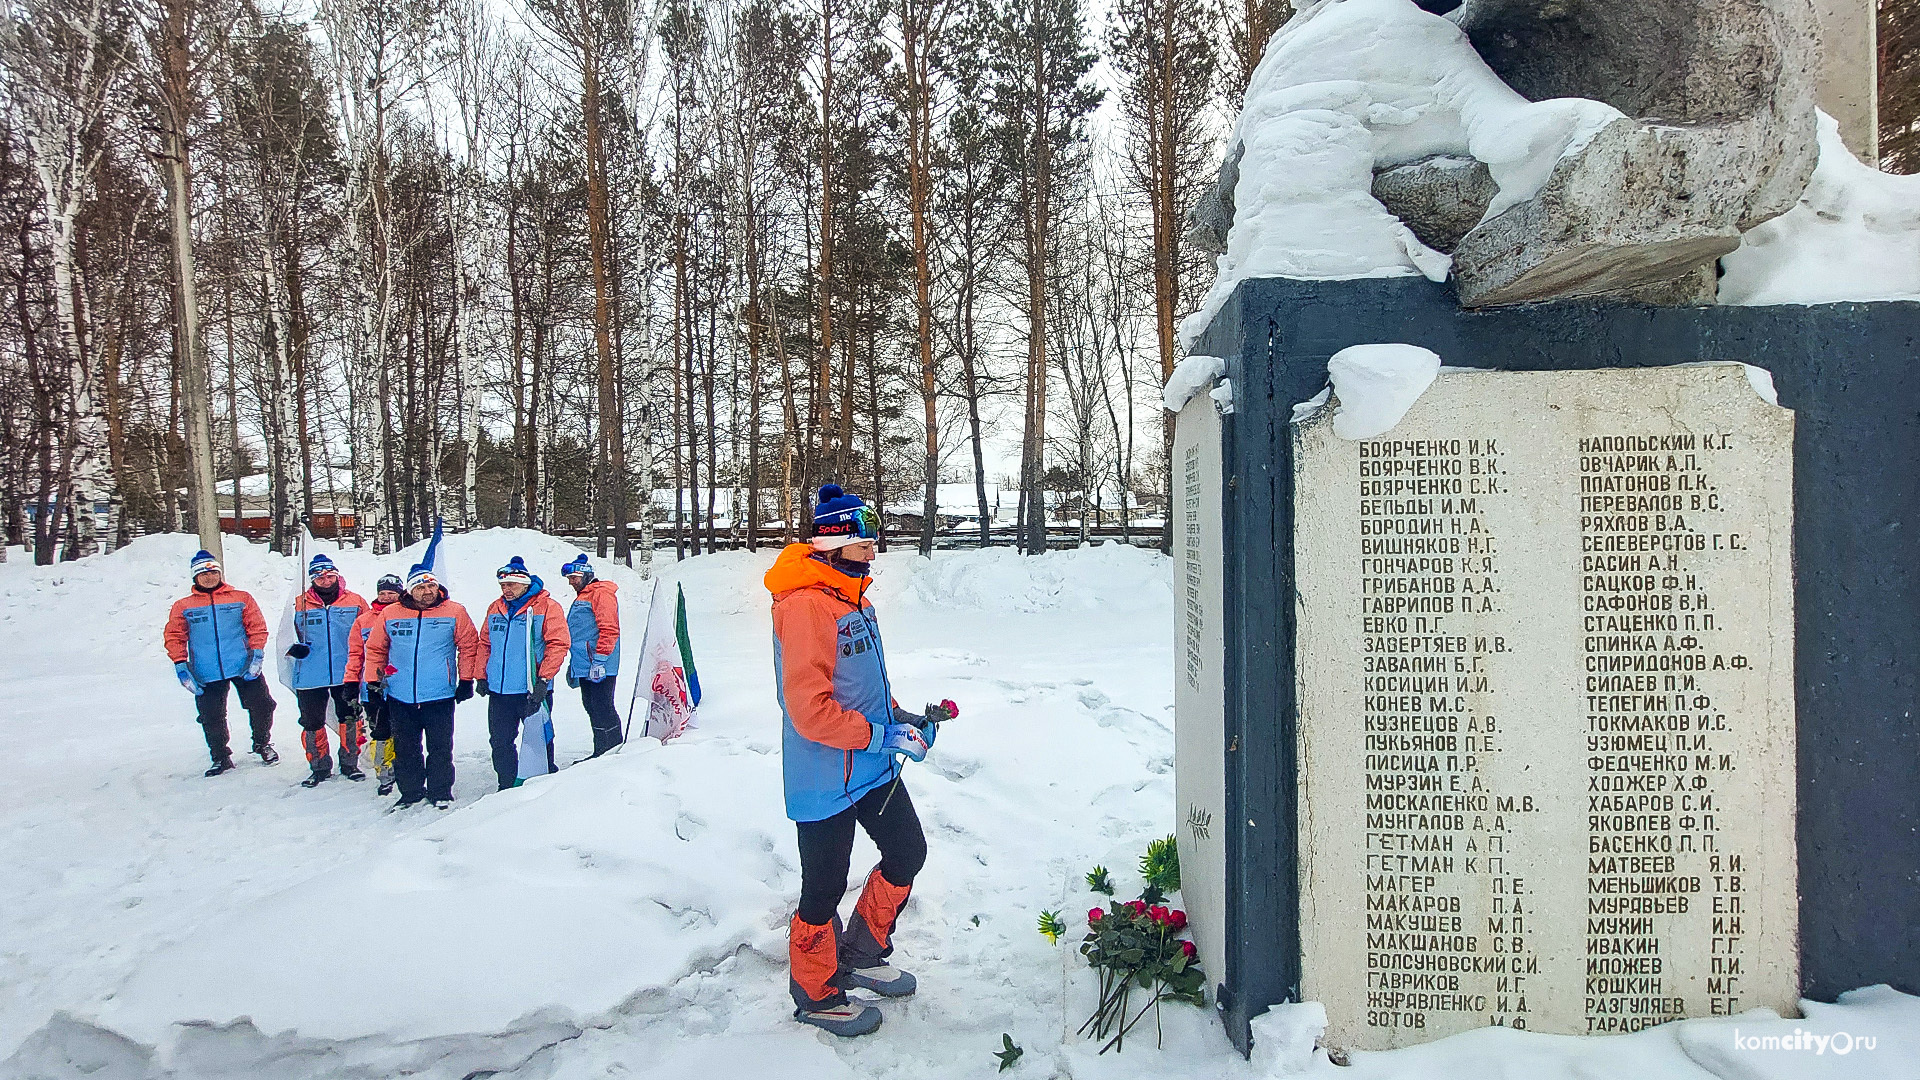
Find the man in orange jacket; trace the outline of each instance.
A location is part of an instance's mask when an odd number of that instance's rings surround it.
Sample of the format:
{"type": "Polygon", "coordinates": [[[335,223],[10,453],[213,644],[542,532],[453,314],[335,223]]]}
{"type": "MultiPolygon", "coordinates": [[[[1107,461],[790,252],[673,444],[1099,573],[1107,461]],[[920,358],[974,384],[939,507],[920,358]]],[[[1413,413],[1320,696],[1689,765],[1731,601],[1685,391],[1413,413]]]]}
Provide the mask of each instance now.
{"type": "Polygon", "coordinates": [[[880,1026],[880,1010],[848,1000],[845,989],[859,988],[895,998],[915,992],[915,979],[888,964],[893,929],[927,853],[926,841],[911,798],[901,781],[899,757],[923,760],[935,736],[937,723],[958,711],[948,702],[917,715],[899,708],[890,691],[876,616],[866,594],[879,531],[878,518],[861,500],[830,484],[820,489],[812,539],[785,547],[764,581],[773,598],[775,676],[783,717],[783,774],[787,815],[796,822],[802,877],[801,898],[790,925],[790,989],[797,1019],[841,1036],[863,1035],[880,1026]],[[846,888],[856,822],[879,848],[880,862],[868,876],[844,936],[837,908],[846,888]]]}
{"type": "MultiPolygon", "coordinates": [[[[479,640],[480,694],[487,696],[491,752],[500,791],[518,786],[523,778],[518,744],[524,721],[550,705],[553,680],[568,655],[570,642],[567,619],[538,576],[530,573],[521,556],[515,556],[495,573],[502,595],[488,607],[479,640]]],[[[545,772],[556,771],[549,722],[545,743],[545,772]]]]}
{"type": "Polygon", "coordinates": [[[455,705],[472,697],[479,666],[478,634],[465,608],[452,600],[428,566],[417,564],[410,569],[401,602],[383,609],[374,621],[364,647],[363,671],[370,691],[377,685],[385,695],[395,748],[395,772],[401,796],[393,809],[405,809],[428,799],[436,809],[451,809],[455,769],[452,759],[455,705]]]}
{"type": "Polygon", "coordinates": [[[567,675],[568,684],[579,688],[584,708],[588,715],[593,739],[592,757],[599,757],[624,742],[614,693],[620,664],[620,627],[616,584],[598,578],[585,552],[562,566],[562,574],[576,593],[568,612],[567,623],[571,643],[567,675]]]}
{"type": "Polygon", "coordinates": [[[250,719],[253,751],[269,766],[280,760],[269,740],[275,703],[262,676],[268,631],[258,604],[251,595],[226,584],[222,568],[209,551],[201,550],[190,561],[192,592],[173,604],[164,632],[164,642],[181,685],[195,696],[197,713],[213,763],[205,775],[211,777],[233,769],[227,719],[227,690],[232,684],[250,719]]]}

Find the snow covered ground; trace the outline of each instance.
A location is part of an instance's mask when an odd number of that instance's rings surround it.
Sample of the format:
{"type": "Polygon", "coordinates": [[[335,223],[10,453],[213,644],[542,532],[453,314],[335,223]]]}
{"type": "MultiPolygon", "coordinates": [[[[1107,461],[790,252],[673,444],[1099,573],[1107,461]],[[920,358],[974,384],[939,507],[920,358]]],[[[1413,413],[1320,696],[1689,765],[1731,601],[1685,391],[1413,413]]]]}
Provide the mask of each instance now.
{"type": "MultiPolygon", "coordinates": [[[[183,589],[191,540],[155,536],[111,556],[57,567],[0,566],[0,741],[10,765],[0,808],[0,1077],[691,1077],[982,1077],[1005,1031],[1027,1050],[1011,1077],[1250,1077],[1275,1074],[1291,1055],[1321,1077],[1917,1077],[1920,1001],[1883,991],[1794,1020],[1693,1022],[1603,1041],[1488,1031],[1335,1066],[1285,1034],[1286,1012],[1262,1023],[1261,1053],[1249,1064],[1232,1053],[1208,1011],[1168,1008],[1164,1051],[1145,1038],[1102,1058],[1072,1033],[1092,1006],[1092,981],[1073,947],[1091,897],[1080,875],[1103,862],[1130,895],[1138,853],[1173,820],[1169,563],[1157,555],[1116,545],[1027,559],[1006,550],[882,558],[875,592],[897,693],[907,705],[952,696],[965,710],[908,780],[932,849],[898,936],[899,960],[922,981],[915,998],[883,1004],[888,1023],[875,1036],[847,1043],[791,1023],[785,987],[785,922],[799,883],[791,829],[782,815],[764,571],[773,553],[708,556],[678,565],[705,692],[700,728],[667,747],[647,741],[508,793],[493,793],[480,701],[460,709],[456,810],[390,815],[368,785],[337,780],[303,791],[289,694],[275,722],[284,764],[202,779],[206,751],[158,643],[167,604],[183,589]],[[1743,1038],[1803,1030],[1879,1037],[1874,1051],[1740,1050],[1731,1028],[1743,1038]],[[1062,908],[1073,933],[1054,946],[1034,931],[1039,911],[1062,908]]],[[[478,611],[492,594],[491,571],[513,553],[552,576],[572,550],[534,533],[495,530],[446,540],[453,595],[478,611]]],[[[296,573],[290,561],[230,542],[228,573],[274,617],[296,573]]],[[[577,696],[563,692],[557,727],[563,764],[590,744],[577,696]]],[[[614,570],[633,655],[649,590],[627,572],[614,570]]],[[[374,560],[350,550],[335,556],[355,589],[409,559],[374,560]]],[[[862,878],[874,855],[862,839],[852,872],[862,878]]]]}

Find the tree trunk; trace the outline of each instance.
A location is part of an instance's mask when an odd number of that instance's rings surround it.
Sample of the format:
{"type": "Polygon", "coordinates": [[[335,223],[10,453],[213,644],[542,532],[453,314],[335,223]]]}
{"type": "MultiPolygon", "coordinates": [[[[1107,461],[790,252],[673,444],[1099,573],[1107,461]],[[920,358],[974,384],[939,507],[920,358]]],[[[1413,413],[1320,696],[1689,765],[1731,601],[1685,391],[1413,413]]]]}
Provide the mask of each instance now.
{"type": "MultiPolygon", "coordinates": [[[[629,560],[630,548],[627,526],[624,426],[617,404],[614,381],[616,376],[611,334],[612,315],[608,265],[609,261],[607,163],[600,107],[601,59],[591,31],[582,32],[586,45],[582,57],[582,101],[586,139],[589,249],[594,292],[594,329],[598,379],[599,420],[605,449],[598,473],[607,488],[607,507],[613,518],[613,557],[624,563],[629,560]]],[[[592,26],[587,0],[580,0],[581,27],[592,26]]]]}
{"type": "Polygon", "coordinates": [[[902,18],[904,54],[907,83],[907,128],[909,196],[915,276],[915,301],[925,437],[924,489],[919,553],[931,557],[938,520],[939,448],[936,371],[933,345],[928,223],[932,160],[931,61],[927,53],[934,44],[925,38],[928,28],[922,21],[932,0],[907,0],[902,18]]]}
{"type": "Polygon", "coordinates": [[[817,427],[819,446],[815,462],[818,475],[805,477],[806,486],[810,488],[828,479],[825,475],[830,448],[831,377],[833,360],[832,289],[833,202],[832,191],[833,20],[833,0],[821,0],[822,18],[822,77],[820,85],[821,116],[820,143],[820,261],[817,287],[819,292],[819,363],[817,385],[817,427]]]}

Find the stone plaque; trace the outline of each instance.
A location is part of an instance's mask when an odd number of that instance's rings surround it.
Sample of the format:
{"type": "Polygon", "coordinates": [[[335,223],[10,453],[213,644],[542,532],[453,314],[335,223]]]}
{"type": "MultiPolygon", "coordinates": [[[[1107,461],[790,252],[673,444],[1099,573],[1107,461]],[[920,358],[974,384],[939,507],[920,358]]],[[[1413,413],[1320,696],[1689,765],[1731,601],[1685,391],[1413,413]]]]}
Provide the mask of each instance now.
{"type": "Polygon", "coordinates": [[[1173,823],[1182,865],[1182,902],[1186,905],[1203,969],[1217,982],[1224,974],[1224,934],[1226,905],[1224,727],[1222,571],[1222,425],[1213,400],[1203,393],[1194,395],[1177,416],[1173,450],[1174,618],[1176,733],[1176,819],[1173,823]]]}
{"type": "Polygon", "coordinates": [[[1328,409],[1296,426],[1302,994],[1327,1006],[1329,1045],[1383,1050],[1490,1024],[1567,1034],[1615,1034],[1686,1016],[1725,1015],[1764,1005],[1792,1015],[1798,996],[1793,667],[1792,414],[1762,399],[1738,363],[1540,373],[1445,371],[1392,431],[1367,442],[1335,438],[1328,409]]]}

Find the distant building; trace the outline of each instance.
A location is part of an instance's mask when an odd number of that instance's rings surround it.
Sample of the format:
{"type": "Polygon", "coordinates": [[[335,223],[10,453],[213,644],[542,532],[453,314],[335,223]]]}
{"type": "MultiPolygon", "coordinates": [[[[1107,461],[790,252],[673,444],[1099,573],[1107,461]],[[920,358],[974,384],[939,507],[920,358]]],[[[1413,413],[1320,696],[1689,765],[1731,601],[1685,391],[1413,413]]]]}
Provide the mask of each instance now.
{"type": "MultiPolygon", "coordinates": [[[[263,472],[246,476],[240,479],[238,517],[234,500],[235,483],[230,477],[216,481],[216,501],[223,533],[241,535],[250,540],[265,539],[271,535],[273,526],[269,475],[263,472]]],[[[322,471],[315,473],[312,493],[313,513],[305,522],[314,536],[327,539],[344,537],[357,527],[357,519],[351,504],[351,477],[347,470],[322,471]]],[[[184,515],[191,512],[187,489],[178,489],[184,515]]],[[[302,506],[296,506],[296,515],[304,516],[302,506]]]]}
{"type": "MultiPolygon", "coordinates": [[[[935,493],[938,517],[937,529],[947,530],[979,527],[979,491],[973,483],[938,484],[935,493]]],[[[922,529],[926,490],[923,485],[909,501],[903,500],[887,504],[883,510],[889,532],[916,533],[922,529]]],[[[989,527],[996,525],[1001,515],[1000,487],[995,484],[987,484],[986,491],[989,527]]]]}

